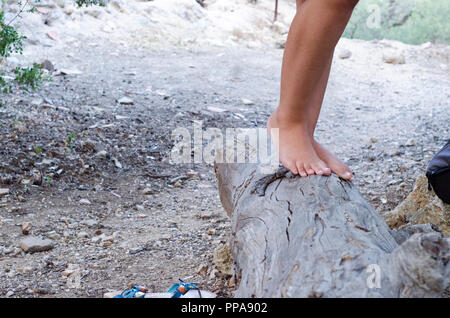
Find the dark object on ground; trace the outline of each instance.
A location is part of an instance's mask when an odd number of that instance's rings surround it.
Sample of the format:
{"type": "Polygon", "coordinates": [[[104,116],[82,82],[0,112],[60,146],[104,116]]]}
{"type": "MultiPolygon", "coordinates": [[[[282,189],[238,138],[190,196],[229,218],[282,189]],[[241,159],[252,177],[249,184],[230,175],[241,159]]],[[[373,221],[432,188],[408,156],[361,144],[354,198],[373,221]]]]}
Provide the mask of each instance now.
{"type": "Polygon", "coordinates": [[[434,156],[428,165],[426,175],[429,181],[429,188],[431,191],[431,187],[439,198],[444,202],[450,204],[450,139],[445,146],[434,156]]]}

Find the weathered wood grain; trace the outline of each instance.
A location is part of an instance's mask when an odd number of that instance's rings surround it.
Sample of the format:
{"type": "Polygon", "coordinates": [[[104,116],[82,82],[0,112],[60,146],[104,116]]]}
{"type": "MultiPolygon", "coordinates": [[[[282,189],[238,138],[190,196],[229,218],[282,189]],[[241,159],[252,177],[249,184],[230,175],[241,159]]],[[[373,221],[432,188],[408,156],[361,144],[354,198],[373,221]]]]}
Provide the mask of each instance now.
{"type": "Polygon", "coordinates": [[[391,231],[384,220],[366,201],[353,184],[339,179],[335,174],[328,177],[316,176],[302,178],[292,175],[282,168],[272,174],[267,175],[260,173],[257,165],[220,163],[215,165],[221,201],[232,221],[232,233],[231,244],[234,260],[234,272],[239,283],[235,296],[240,297],[440,297],[450,282],[449,241],[429,225],[419,226],[400,232],[391,231]],[[377,269],[379,269],[380,289],[373,285],[377,269]]]}

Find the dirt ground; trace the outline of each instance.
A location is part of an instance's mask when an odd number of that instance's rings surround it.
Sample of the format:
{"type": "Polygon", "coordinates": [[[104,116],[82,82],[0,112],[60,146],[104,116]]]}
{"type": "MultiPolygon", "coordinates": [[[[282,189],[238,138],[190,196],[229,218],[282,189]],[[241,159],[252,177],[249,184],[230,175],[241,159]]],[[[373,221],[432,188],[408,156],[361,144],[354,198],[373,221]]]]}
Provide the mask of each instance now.
{"type": "MultiPolygon", "coordinates": [[[[74,75],[56,76],[37,91],[29,94],[22,92],[0,97],[6,105],[0,109],[0,188],[9,188],[9,194],[0,196],[0,297],[101,297],[104,292],[125,288],[134,284],[144,285],[156,292],[166,291],[178,278],[198,283],[200,287],[218,293],[222,298],[231,296],[230,276],[215,271],[211,253],[230,236],[230,224],[220,202],[212,166],[205,164],[171,164],[170,154],[173,144],[171,133],[177,126],[192,129],[194,119],[203,121],[203,127],[264,127],[266,119],[277,103],[282,50],[234,48],[185,49],[170,47],[163,49],[141,49],[126,43],[118,45],[103,38],[86,37],[50,48],[35,44],[26,49],[25,59],[38,62],[47,59],[58,69],[78,70],[74,75]],[[23,252],[18,243],[24,236],[21,228],[22,222],[31,222],[30,235],[54,240],[53,250],[31,254],[23,252]],[[74,286],[67,283],[72,267],[80,273],[80,285],[74,286]],[[132,105],[119,104],[118,100],[125,96],[134,100],[132,105]],[[205,264],[208,270],[198,271],[205,264]]],[[[348,163],[355,172],[355,182],[367,200],[381,213],[391,210],[411,191],[415,178],[424,171],[429,159],[449,138],[449,46],[406,46],[398,42],[380,41],[368,42],[342,39],[337,52],[345,47],[353,53],[347,60],[336,57],[324,107],[317,129],[317,138],[348,163]],[[386,49],[402,50],[406,58],[406,64],[396,65],[384,63],[381,56],[386,49]]]]}

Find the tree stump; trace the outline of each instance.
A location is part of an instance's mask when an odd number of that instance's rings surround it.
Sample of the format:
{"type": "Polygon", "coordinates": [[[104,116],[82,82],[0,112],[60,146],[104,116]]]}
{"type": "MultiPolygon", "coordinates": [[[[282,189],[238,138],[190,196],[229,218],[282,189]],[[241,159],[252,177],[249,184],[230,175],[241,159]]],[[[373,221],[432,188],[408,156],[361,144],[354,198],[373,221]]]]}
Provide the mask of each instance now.
{"type": "Polygon", "coordinates": [[[449,240],[429,225],[415,225],[399,232],[391,231],[382,217],[371,207],[352,183],[340,179],[334,174],[328,177],[312,176],[305,178],[294,176],[283,167],[271,174],[262,174],[257,164],[216,163],[215,168],[222,204],[232,220],[232,235],[230,243],[234,260],[234,276],[239,285],[235,297],[441,297],[450,281],[449,240]]]}

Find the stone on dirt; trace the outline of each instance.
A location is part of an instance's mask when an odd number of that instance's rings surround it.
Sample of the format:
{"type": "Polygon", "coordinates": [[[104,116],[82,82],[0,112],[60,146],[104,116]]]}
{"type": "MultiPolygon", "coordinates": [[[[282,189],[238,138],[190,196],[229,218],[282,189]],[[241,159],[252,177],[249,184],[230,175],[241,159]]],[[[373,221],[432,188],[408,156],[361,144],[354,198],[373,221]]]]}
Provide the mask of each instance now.
{"type": "Polygon", "coordinates": [[[206,275],[208,270],[208,265],[204,264],[202,264],[198,267],[197,272],[200,275],[206,275]]]}
{"type": "Polygon", "coordinates": [[[19,245],[22,250],[28,253],[40,252],[45,251],[51,250],[54,246],[53,242],[49,239],[43,239],[36,237],[28,237],[21,240],[19,245]]]}
{"type": "Polygon", "coordinates": [[[50,31],[45,34],[52,40],[56,40],[57,39],[57,35],[56,31],[50,31]]]}
{"type": "Polygon", "coordinates": [[[27,235],[28,235],[32,227],[32,223],[30,222],[26,222],[22,223],[22,234],[27,235]]]}
{"type": "Polygon", "coordinates": [[[400,52],[393,50],[387,50],[383,52],[383,60],[385,63],[392,64],[405,64],[405,56],[400,52]]]}
{"type": "Polygon", "coordinates": [[[126,105],[133,105],[134,103],[133,99],[132,99],[128,97],[123,97],[118,100],[119,104],[126,105]]]}
{"type": "Polygon", "coordinates": [[[52,62],[48,60],[44,60],[40,65],[40,66],[42,69],[46,69],[48,71],[52,73],[55,71],[55,68],[52,62]]]}
{"type": "Polygon", "coordinates": [[[89,200],[85,199],[82,199],[78,202],[82,205],[91,205],[91,202],[89,200]]]}
{"type": "Polygon", "coordinates": [[[338,57],[341,59],[347,59],[351,57],[352,56],[352,52],[350,50],[346,49],[340,49],[338,53],[338,57]]]}
{"type": "Polygon", "coordinates": [[[81,71],[73,69],[60,69],[59,74],[62,75],[81,75],[82,73],[81,71]]]}
{"type": "Polygon", "coordinates": [[[9,194],[9,189],[7,188],[0,188],[0,196],[4,195],[9,194]]]}
{"type": "Polygon", "coordinates": [[[142,192],[143,195],[149,195],[154,193],[154,191],[150,188],[145,188],[142,192]]]}
{"type": "Polygon", "coordinates": [[[232,270],[233,258],[230,246],[227,244],[220,244],[215,250],[213,254],[213,262],[216,267],[220,272],[228,275],[232,275],[232,270]]]}
{"type": "Polygon", "coordinates": [[[244,98],[243,97],[242,101],[244,105],[253,105],[254,103],[254,102],[248,99],[244,98]]]}
{"type": "Polygon", "coordinates": [[[80,232],[76,235],[80,238],[89,238],[89,234],[87,232],[83,231],[81,232],[80,232]]]}

